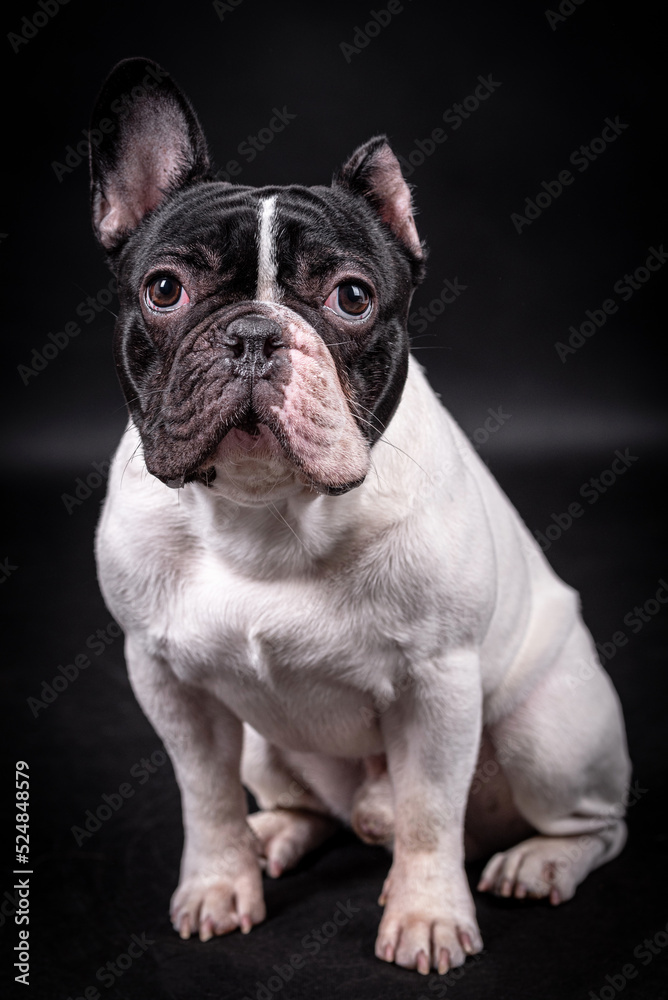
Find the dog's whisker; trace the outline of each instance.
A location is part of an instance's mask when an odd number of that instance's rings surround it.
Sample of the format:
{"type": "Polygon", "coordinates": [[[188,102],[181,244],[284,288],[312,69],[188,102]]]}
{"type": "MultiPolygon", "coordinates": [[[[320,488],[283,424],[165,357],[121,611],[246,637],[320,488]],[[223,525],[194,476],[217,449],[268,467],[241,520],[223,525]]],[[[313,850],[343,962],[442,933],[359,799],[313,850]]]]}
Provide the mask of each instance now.
{"type": "MultiPolygon", "coordinates": [[[[386,437],[385,432],[376,441],[377,444],[382,443],[386,444],[393,448],[413,462],[425,475],[429,476],[429,473],[419,464],[415,458],[395,444],[386,437]]],[[[378,430],[372,422],[361,416],[357,418],[373,430],[378,430]]],[[[359,404],[358,404],[363,409],[367,409],[359,404]]],[[[373,411],[366,411],[371,413],[373,411]]]]}
{"type": "Polygon", "coordinates": [[[286,519],[277,508],[273,502],[267,501],[265,504],[266,508],[279,520],[283,522],[309,556],[313,559],[316,558],[314,554],[309,548],[304,541],[295,531],[286,519]]]}
{"type": "Polygon", "coordinates": [[[137,445],[132,453],[126,462],[121,475],[121,480],[120,485],[122,488],[124,476],[127,469],[130,464],[135,458],[142,447],[141,440],[137,445]]]}
{"type": "Polygon", "coordinates": [[[411,346],[411,352],[422,350],[451,350],[453,349],[451,345],[420,345],[416,347],[411,346]]]}

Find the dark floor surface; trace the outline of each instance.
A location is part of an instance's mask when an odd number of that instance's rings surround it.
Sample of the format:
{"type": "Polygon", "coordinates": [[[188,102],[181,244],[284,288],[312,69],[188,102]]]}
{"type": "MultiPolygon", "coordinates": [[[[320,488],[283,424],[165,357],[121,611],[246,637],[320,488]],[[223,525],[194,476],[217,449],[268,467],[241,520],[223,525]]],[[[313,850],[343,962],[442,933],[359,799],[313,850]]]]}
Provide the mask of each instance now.
{"type": "MultiPolygon", "coordinates": [[[[621,631],[629,641],[615,650],[606,664],[623,702],[635,768],[629,844],[620,857],[589,877],[572,901],[556,909],[542,903],[504,901],[475,894],[485,952],[448,977],[425,977],[380,963],[372,954],[380,910],[376,902],[389,858],[344,832],[283,879],[266,883],[268,919],[245,938],[238,933],[206,943],[180,941],[169,925],[166,908],[176,881],[182,837],[178,794],[171,767],[129,690],[121,644],[98,592],[94,574],[92,539],[102,488],[68,514],[60,497],[72,491],[77,470],[52,479],[13,479],[13,540],[2,594],[10,611],[9,682],[13,707],[5,733],[14,739],[3,754],[3,789],[11,787],[14,760],[30,763],[32,868],[30,906],[31,987],[10,986],[17,996],[56,999],[100,996],[107,1000],[205,1000],[349,998],[455,998],[461,1000],[560,1000],[622,997],[655,1000],[668,998],[668,842],[666,822],[666,725],[668,606],[650,603],[668,572],[665,543],[665,487],[658,461],[646,454],[550,547],[549,557],[558,572],[581,592],[586,620],[599,644],[621,631]],[[71,831],[126,781],[135,792],[78,847],[71,831]],[[42,697],[42,686],[82,652],[92,662],[42,709],[27,700],[42,697]],[[648,603],[647,621],[638,627],[633,607],[648,603]],[[135,936],[141,943],[131,964],[123,957],[135,936]],[[154,755],[151,774],[139,762],[154,755]],[[330,936],[338,907],[340,927],[330,936]]],[[[577,496],[581,484],[606,467],[610,455],[593,454],[559,462],[494,462],[494,471],[532,529],[542,529],[577,496]]],[[[0,935],[6,946],[16,944],[10,875],[5,878],[0,935]]],[[[473,884],[480,869],[473,865],[469,873],[473,884]]]]}

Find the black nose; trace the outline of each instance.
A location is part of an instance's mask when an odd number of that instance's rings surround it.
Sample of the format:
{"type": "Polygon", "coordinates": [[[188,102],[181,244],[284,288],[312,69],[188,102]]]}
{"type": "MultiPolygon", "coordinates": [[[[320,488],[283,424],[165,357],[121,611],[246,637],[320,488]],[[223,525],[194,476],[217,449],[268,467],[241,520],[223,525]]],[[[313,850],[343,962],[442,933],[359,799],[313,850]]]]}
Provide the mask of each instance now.
{"type": "Polygon", "coordinates": [[[277,323],[263,316],[251,314],[235,319],[227,328],[222,338],[224,345],[231,349],[235,374],[244,377],[265,377],[271,369],[271,358],[275,351],[283,346],[281,328],[277,323]]]}

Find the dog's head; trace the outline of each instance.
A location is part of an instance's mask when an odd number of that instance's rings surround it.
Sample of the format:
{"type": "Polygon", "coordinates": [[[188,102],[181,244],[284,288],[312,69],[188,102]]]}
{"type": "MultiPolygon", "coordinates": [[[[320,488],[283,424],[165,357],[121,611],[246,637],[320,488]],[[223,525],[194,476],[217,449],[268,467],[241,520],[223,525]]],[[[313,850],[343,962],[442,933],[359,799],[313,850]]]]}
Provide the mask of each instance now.
{"type": "Polygon", "coordinates": [[[413,219],[410,192],[385,137],[375,137],[355,151],[329,186],[247,187],[213,179],[204,136],[190,103],[162,69],[144,58],[121,62],[109,76],[98,99],[92,122],[111,121],[115,125],[91,151],[92,224],[118,278],[120,309],[115,335],[115,357],[123,391],[142,442],[147,470],[171,487],[201,480],[238,502],[250,503],[304,489],[330,494],[344,493],[363,481],[370,466],[370,449],[386,427],[400,399],[408,363],[407,313],[412,294],[423,273],[423,254],[413,219]]]}

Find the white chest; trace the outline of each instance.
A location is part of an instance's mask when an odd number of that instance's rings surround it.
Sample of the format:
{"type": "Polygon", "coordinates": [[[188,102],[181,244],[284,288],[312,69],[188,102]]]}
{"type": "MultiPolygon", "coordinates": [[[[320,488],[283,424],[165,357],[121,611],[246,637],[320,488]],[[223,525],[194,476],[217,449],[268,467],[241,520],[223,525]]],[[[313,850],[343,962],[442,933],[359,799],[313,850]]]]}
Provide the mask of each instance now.
{"type": "Polygon", "coordinates": [[[404,647],[410,633],[400,608],[380,607],[369,598],[353,598],[345,581],[335,576],[313,579],[262,580],[243,578],[208,553],[174,591],[171,607],[159,616],[150,641],[184,681],[203,686],[274,743],[293,749],[322,750],[346,756],[360,756],[380,750],[378,719],[405,685],[408,668],[404,647]]]}

